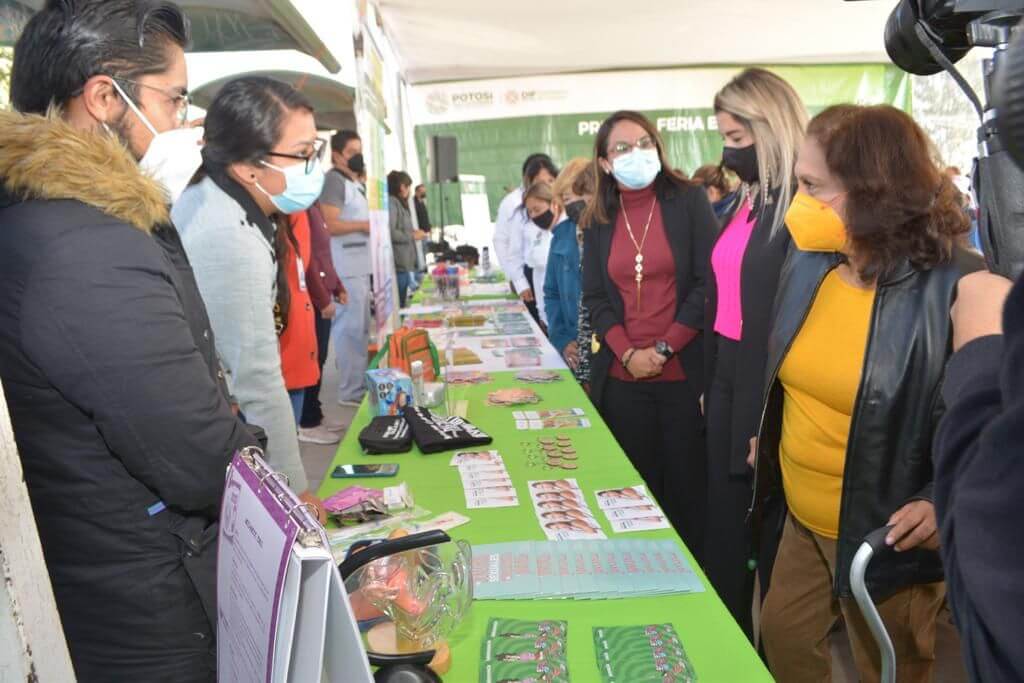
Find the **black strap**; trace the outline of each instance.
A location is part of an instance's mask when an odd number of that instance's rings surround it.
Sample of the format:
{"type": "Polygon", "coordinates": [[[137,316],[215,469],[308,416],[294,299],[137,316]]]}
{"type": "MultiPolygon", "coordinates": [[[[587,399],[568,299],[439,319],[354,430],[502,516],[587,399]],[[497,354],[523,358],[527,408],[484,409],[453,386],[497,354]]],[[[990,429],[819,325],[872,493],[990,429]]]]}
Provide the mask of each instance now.
{"type": "Polygon", "coordinates": [[[232,178],[225,167],[214,164],[208,161],[204,161],[204,169],[213,182],[223,191],[240,205],[246,215],[248,222],[258,227],[272,249],[272,257],[275,263],[277,262],[276,251],[273,247],[275,243],[276,227],[269,217],[264,214],[250,194],[242,185],[232,178]]]}

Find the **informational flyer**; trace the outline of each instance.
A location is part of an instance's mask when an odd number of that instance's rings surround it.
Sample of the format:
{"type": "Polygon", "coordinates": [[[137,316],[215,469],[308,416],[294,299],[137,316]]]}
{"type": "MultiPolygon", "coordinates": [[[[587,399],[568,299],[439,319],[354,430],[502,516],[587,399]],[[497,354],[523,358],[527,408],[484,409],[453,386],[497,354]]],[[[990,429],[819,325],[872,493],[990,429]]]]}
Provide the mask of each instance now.
{"type": "Polygon", "coordinates": [[[672,528],[670,522],[643,485],[600,490],[595,493],[598,504],[610,522],[613,530],[618,533],[672,528]]]}
{"type": "Polygon", "coordinates": [[[222,506],[218,556],[218,683],[250,683],[271,680],[274,665],[275,645],[282,596],[289,558],[299,530],[298,526],[274,498],[268,487],[262,486],[256,474],[236,456],[229,470],[222,506]]]}

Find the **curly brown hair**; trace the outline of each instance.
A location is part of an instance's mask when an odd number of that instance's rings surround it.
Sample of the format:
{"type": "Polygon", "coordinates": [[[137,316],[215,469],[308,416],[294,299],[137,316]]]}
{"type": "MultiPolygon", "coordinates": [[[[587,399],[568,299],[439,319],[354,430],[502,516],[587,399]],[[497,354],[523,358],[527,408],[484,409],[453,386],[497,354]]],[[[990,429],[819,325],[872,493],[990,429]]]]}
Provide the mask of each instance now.
{"type": "Polygon", "coordinates": [[[826,125],[810,125],[810,133],[822,144],[828,168],[842,183],[846,191],[844,216],[847,232],[858,259],[859,276],[866,281],[873,281],[890,273],[903,261],[922,271],[950,261],[962,235],[969,231],[969,220],[960,206],[956,189],[943,171],[933,144],[916,122],[905,112],[888,105],[853,107],[845,105],[839,110],[832,108],[818,115],[832,118],[826,125]]]}

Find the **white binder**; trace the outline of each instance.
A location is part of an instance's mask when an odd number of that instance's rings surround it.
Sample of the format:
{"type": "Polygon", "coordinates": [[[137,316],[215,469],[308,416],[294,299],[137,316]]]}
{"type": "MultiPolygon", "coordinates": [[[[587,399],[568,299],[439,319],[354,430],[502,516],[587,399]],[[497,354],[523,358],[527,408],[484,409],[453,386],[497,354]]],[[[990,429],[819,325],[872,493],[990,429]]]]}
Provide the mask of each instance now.
{"type": "Polygon", "coordinates": [[[218,553],[218,681],[224,683],[308,683],[319,681],[330,683],[372,683],[373,679],[356,621],[322,526],[262,458],[258,448],[238,453],[229,468],[222,510],[218,553]]]}

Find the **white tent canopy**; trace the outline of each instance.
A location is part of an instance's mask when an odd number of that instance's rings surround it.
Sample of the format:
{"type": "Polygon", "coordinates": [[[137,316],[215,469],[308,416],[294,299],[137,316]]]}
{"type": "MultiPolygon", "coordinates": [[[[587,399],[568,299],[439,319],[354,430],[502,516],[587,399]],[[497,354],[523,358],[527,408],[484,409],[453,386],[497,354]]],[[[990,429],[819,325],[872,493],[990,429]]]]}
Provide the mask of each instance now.
{"type": "Polygon", "coordinates": [[[870,62],[887,61],[882,38],[885,22],[897,0],[864,0],[856,3],[839,0],[648,0],[628,4],[606,0],[523,0],[513,3],[472,0],[379,0],[386,29],[400,55],[405,73],[411,83],[608,70],[693,65],[870,62]]]}
{"type": "Polygon", "coordinates": [[[319,130],[336,130],[356,127],[356,120],[353,112],[355,93],[353,88],[342,83],[335,79],[300,71],[293,71],[282,69],[267,69],[231,74],[192,89],[193,102],[199,107],[207,109],[223,86],[233,79],[245,76],[259,76],[271,78],[288,83],[301,92],[310,100],[316,111],[316,123],[319,130]]]}

